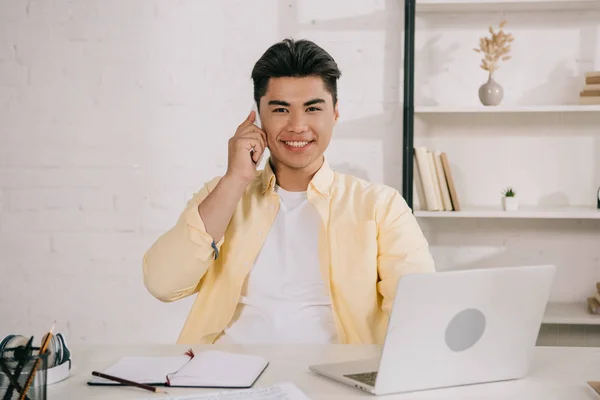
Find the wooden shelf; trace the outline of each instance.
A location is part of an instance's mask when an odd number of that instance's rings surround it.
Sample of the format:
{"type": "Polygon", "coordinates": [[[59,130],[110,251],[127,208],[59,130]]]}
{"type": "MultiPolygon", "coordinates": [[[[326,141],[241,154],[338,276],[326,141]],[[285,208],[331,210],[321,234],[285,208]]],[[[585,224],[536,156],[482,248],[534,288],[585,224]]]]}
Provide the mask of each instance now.
{"type": "Polygon", "coordinates": [[[523,106],[516,105],[512,106],[429,106],[419,106],[415,107],[415,114],[440,114],[463,113],[567,113],[590,112],[600,112],[600,105],[551,105],[529,106],[523,106]]]}
{"type": "Polygon", "coordinates": [[[416,13],[422,13],[445,12],[469,12],[492,11],[502,12],[507,11],[539,11],[548,10],[552,11],[557,10],[595,10],[600,9],[598,0],[479,0],[475,1],[471,0],[417,0],[416,5],[416,13]]]}
{"type": "Polygon", "coordinates": [[[515,219],[519,218],[526,219],[600,219],[600,210],[590,207],[575,207],[571,206],[559,207],[527,207],[521,206],[519,210],[515,211],[504,211],[500,206],[496,207],[461,207],[462,211],[431,211],[415,210],[413,214],[417,217],[428,218],[496,218],[515,219]]]}
{"type": "Polygon", "coordinates": [[[543,323],[548,324],[562,324],[585,325],[600,325],[600,315],[591,314],[588,310],[586,301],[574,303],[548,303],[543,319],[543,323]]]}

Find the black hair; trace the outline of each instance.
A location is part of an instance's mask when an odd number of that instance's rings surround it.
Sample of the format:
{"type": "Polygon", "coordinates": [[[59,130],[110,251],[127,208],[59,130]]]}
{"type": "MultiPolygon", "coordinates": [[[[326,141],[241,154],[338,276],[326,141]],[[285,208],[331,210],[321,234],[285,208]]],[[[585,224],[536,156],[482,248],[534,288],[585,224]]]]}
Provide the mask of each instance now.
{"type": "Polygon", "coordinates": [[[322,48],[313,42],[305,39],[297,40],[288,38],[271,46],[266,51],[256,63],[250,75],[254,83],[254,99],[259,108],[261,96],[265,96],[270,78],[287,77],[299,77],[318,76],[322,78],[326,89],[332,96],[333,104],[337,104],[337,81],[340,77],[341,73],[333,57],[322,48]]]}

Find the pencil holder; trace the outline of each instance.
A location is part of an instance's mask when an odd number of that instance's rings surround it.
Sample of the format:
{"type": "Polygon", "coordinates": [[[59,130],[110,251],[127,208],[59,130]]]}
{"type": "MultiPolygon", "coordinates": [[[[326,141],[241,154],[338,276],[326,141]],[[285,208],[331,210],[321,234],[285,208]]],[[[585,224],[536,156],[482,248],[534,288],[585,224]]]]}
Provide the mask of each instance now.
{"type": "Polygon", "coordinates": [[[47,400],[47,352],[43,354],[39,355],[40,347],[30,347],[29,352],[22,346],[12,348],[5,348],[0,355],[0,400],[47,400]]]}

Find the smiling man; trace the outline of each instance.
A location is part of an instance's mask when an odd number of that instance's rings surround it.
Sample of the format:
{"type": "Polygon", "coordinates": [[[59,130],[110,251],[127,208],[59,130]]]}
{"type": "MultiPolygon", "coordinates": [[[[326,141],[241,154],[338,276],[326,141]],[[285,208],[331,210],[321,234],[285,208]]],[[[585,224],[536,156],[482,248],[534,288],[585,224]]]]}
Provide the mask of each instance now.
{"type": "Polygon", "coordinates": [[[196,296],[178,341],[186,343],[382,343],[398,281],[404,274],[434,272],[434,264],[425,239],[411,211],[396,189],[332,171],[323,154],[329,145],[338,117],[337,81],[341,75],[335,60],[324,50],[309,40],[285,40],[270,47],[256,63],[252,72],[254,96],[263,126],[256,125],[254,111],[242,122],[229,142],[227,172],[210,181],[191,199],[175,225],[156,240],[143,258],[144,282],[149,292],[162,301],[170,302],[192,295],[196,296]],[[271,153],[264,170],[257,171],[257,163],[267,147],[271,153]]]}

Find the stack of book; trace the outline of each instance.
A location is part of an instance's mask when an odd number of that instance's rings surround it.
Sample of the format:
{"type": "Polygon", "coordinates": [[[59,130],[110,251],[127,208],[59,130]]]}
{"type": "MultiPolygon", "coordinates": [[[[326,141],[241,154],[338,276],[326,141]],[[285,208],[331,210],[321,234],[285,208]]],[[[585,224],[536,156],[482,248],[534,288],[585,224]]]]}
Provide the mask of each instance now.
{"type": "Polygon", "coordinates": [[[587,301],[589,309],[589,311],[593,314],[599,315],[600,317],[600,282],[596,282],[596,292],[594,296],[590,297],[588,297],[587,301]]]}
{"type": "Polygon", "coordinates": [[[424,147],[416,147],[414,150],[414,183],[419,202],[420,209],[426,211],[460,211],[460,205],[450,167],[446,153],[438,151],[432,151],[428,150],[424,147]]]}
{"type": "Polygon", "coordinates": [[[586,105],[600,105],[600,71],[590,71],[585,74],[585,84],[582,91],[580,93],[579,100],[579,104],[586,105]]]}

